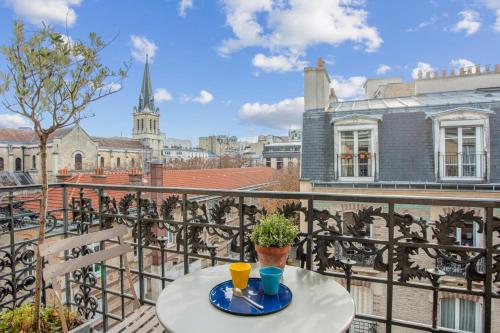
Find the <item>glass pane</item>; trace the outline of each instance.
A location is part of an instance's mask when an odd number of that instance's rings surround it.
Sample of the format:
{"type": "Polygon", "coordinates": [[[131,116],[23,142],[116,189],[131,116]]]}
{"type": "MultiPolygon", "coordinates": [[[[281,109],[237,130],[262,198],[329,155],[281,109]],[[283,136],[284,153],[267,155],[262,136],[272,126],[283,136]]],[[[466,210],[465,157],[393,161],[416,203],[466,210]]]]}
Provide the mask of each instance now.
{"type": "Polygon", "coordinates": [[[464,331],[471,332],[475,332],[476,304],[471,301],[460,299],[460,313],[459,326],[459,330],[464,331]]]}
{"type": "Polygon", "coordinates": [[[341,134],[341,154],[340,158],[341,162],[341,177],[354,177],[354,131],[342,131],[341,134]]]}
{"type": "Polygon", "coordinates": [[[445,151],[443,156],[445,169],[445,176],[452,177],[459,177],[458,170],[458,128],[445,128],[445,151]]]}
{"type": "Polygon", "coordinates": [[[372,159],[371,152],[371,131],[368,130],[364,131],[358,131],[358,177],[371,177],[371,163],[372,159]]]}
{"type": "Polygon", "coordinates": [[[476,163],[477,159],[476,150],[476,127],[463,127],[462,130],[462,165],[463,171],[462,173],[464,177],[472,177],[476,176],[476,163]]]}
{"type": "Polygon", "coordinates": [[[442,299],[441,302],[441,325],[442,327],[451,328],[455,328],[455,299],[442,299]]]}

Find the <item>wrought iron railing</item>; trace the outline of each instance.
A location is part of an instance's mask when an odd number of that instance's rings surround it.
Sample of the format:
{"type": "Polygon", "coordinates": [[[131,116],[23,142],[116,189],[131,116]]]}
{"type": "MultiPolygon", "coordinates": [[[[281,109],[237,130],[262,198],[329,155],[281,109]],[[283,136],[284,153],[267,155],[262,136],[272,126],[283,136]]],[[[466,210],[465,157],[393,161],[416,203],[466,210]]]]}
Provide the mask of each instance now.
{"type": "MultiPolygon", "coordinates": [[[[301,221],[301,232],[296,241],[293,257],[305,268],[336,278],[355,294],[353,288],[384,288],[382,293],[359,296],[366,300],[377,297],[366,310],[359,307],[355,323],[368,322],[379,331],[391,332],[395,327],[433,332],[439,328],[440,297],[471,297],[481,302],[481,331],[490,333],[494,324],[493,302],[499,300],[500,260],[500,221],[498,217],[499,199],[462,199],[435,197],[348,195],[313,193],[239,191],[84,184],[55,184],[50,186],[51,206],[47,228],[47,238],[65,238],[120,224],[130,227],[135,259],[132,269],[141,302],[153,305],[160,290],[177,277],[206,266],[239,260],[253,261],[257,258],[248,234],[260,218],[269,213],[265,208],[270,200],[289,200],[277,210],[288,217],[301,221]],[[374,258],[369,273],[353,271],[352,261],[336,256],[335,248],[340,243],[350,252],[374,258]],[[437,259],[451,261],[466,266],[465,277],[457,277],[457,283],[440,284],[443,272],[437,269],[437,259]],[[455,230],[473,224],[485,243],[475,247],[456,246],[455,230]],[[443,207],[439,216],[434,218],[425,214],[408,215],[408,205],[415,207],[443,207]],[[399,297],[406,292],[414,298],[416,293],[433,295],[415,302],[403,302],[411,311],[399,312],[402,306],[399,297]],[[352,212],[353,202],[358,208],[347,231],[342,216],[342,205],[347,204],[352,212]],[[423,310],[411,310],[426,299],[433,299],[423,310]],[[369,239],[366,233],[369,225],[374,231],[369,239]],[[206,207],[209,200],[216,203],[206,207]]],[[[33,296],[34,276],[34,251],[36,242],[38,186],[0,188],[0,309],[8,309],[28,301],[33,296]]],[[[68,274],[61,282],[66,292],[64,302],[88,319],[101,315],[104,330],[123,319],[131,308],[131,294],[125,288],[122,262],[104,262],[98,265],[68,274]]],[[[113,239],[90,247],[75,249],[65,254],[66,258],[83,255],[97,248],[104,249],[113,239]]],[[[48,286],[44,286],[43,301],[48,301],[48,286]]],[[[453,332],[451,328],[441,328],[439,332],[453,332]]]]}
{"type": "Polygon", "coordinates": [[[441,178],[445,179],[447,178],[482,179],[486,179],[487,161],[487,153],[439,153],[439,165],[441,178]]]}

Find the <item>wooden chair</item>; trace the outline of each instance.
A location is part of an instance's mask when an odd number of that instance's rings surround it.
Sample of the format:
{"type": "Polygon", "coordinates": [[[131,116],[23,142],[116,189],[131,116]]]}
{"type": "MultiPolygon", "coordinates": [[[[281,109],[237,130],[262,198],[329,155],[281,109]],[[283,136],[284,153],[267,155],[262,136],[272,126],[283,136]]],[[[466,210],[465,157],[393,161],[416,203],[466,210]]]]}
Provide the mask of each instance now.
{"type": "Polygon", "coordinates": [[[58,277],[84,267],[121,256],[124,262],[125,274],[133,296],[135,311],[118,324],[107,331],[113,333],[125,332],[150,333],[156,333],[165,332],[164,328],[160,324],[156,316],[154,307],[148,306],[141,306],[134,287],[129,265],[127,258],[127,253],[131,252],[133,247],[123,242],[123,238],[127,233],[127,228],[124,226],[116,226],[113,228],[69,238],[45,243],[40,246],[40,253],[42,257],[46,258],[48,262],[43,271],[45,281],[50,281],[55,294],[58,305],[64,333],[68,332],[67,324],[63,314],[63,306],[60,296],[62,292],[56,279],[58,277]],[[118,237],[119,244],[112,247],[108,247],[104,250],[93,253],[66,261],[58,261],[54,259],[59,252],[118,237]]]}

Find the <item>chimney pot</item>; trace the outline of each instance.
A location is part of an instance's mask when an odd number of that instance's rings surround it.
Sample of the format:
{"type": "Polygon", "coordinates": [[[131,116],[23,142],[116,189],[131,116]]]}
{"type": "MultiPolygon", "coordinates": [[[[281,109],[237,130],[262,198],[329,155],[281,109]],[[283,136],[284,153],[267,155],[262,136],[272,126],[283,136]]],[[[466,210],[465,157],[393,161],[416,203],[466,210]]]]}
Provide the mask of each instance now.
{"type": "Polygon", "coordinates": [[[494,71],[496,73],[500,73],[500,64],[495,64],[494,71]]]}
{"type": "Polygon", "coordinates": [[[472,69],[472,67],[468,67],[467,72],[468,75],[472,75],[473,74],[472,69]]]}
{"type": "Polygon", "coordinates": [[[433,78],[438,78],[439,77],[439,73],[437,69],[436,71],[435,69],[433,78]]]}
{"type": "Polygon", "coordinates": [[[489,65],[485,65],[485,73],[490,73],[490,65],[488,64],[489,65]]]}
{"type": "Polygon", "coordinates": [[[451,76],[455,76],[456,74],[455,69],[452,69],[450,75],[451,76]]]}
{"type": "Polygon", "coordinates": [[[442,71],[442,76],[444,79],[447,75],[447,72],[444,68],[442,71]]]}
{"type": "Polygon", "coordinates": [[[426,72],[426,79],[430,79],[431,77],[431,73],[430,72],[426,72]]]}
{"type": "Polygon", "coordinates": [[[421,80],[423,79],[423,74],[422,70],[419,70],[418,73],[418,79],[421,80]]]}
{"type": "Polygon", "coordinates": [[[476,65],[476,70],[475,70],[477,75],[481,74],[481,66],[480,65],[476,65]]]}
{"type": "Polygon", "coordinates": [[[465,74],[465,70],[462,66],[462,68],[460,68],[460,76],[464,76],[465,74]]]}

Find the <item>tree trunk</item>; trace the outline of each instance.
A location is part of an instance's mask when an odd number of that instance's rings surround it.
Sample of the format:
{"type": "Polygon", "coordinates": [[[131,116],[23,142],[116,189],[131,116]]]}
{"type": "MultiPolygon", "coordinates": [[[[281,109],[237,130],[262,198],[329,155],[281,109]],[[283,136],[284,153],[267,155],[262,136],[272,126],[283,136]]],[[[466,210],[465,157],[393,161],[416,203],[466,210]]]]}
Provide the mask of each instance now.
{"type": "Polygon", "coordinates": [[[39,246],[44,242],[45,236],[45,228],[47,212],[48,192],[47,165],[47,147],[48,135],[40,135],[40,160],[41,166],[40,170],[41,190],[41,197],[39,221],[39,229],[38,242],[36,250],[36,266],[35,281],[34,318],[33,327],[34,331],[39,332],[40,330],[40,311],[41,303],[42,281],[42,262],[43,258],[40,257],[39,246]]]}

